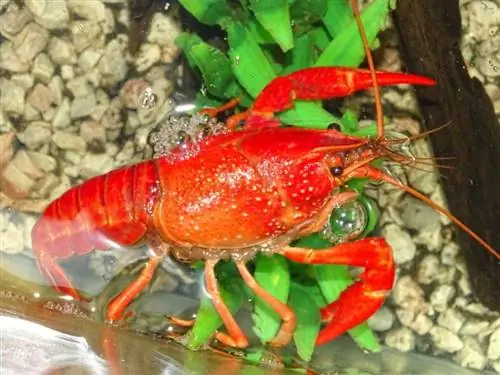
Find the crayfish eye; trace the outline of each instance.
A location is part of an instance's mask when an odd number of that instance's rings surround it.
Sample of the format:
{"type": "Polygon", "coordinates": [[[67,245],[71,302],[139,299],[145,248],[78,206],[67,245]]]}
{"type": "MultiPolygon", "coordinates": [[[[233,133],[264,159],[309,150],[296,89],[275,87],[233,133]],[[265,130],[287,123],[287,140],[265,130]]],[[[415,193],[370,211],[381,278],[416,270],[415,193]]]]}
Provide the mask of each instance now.
{"type": "Polygon", "coordinates": [[[343,172],[343,168],[339,166],[334,166],[336,167],[332,167],[330,170],[333,176],[337,177],[341,176],[343,172]]]}
{"type": "Polygon", "coordinates": [[[337,123],[333,123],[329,125],[328,125],[327,129],[329,130],[333,130],[340,131],[341,129],[340,125],[337,123]]]}

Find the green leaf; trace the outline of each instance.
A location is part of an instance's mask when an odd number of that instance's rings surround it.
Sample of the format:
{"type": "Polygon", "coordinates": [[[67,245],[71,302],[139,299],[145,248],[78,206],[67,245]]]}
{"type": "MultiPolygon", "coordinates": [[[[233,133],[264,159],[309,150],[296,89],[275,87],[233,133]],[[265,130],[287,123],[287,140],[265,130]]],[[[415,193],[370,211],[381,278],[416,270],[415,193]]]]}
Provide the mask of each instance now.
{"type": "Polygon", "coordinates": [[[230,60],[219,50],[200,39],[196,34],[182,33],[176,38],[176,43],[186,55],[190,67],[194,69],[199,69],[205,83],[207,91],[211,94],[216,96],[223,97],[225,92],[229,86],[235,82],[233,73],[232,73],[230,60]]]}
{"type": "Polygon", "coordinates": [[[296,283],[292,283],[290,293],[289,305],[296,314],[297,324],[296,328],[293,334],[293,338],[296,346],[299,357],[303,360],[308,362],[311,358],[315,347],[315,343],[321,324],[321,320],[319,310],[315,300],[311,295],[310,288],[304,287],[296,283]]]}
{"type": "MultiPolygon", "coordinates": [[[[309,34],[310,34],[313,40],[314,44],[319,50],[323,51],[329,45],[330,41],[331,41],[329,36],[328,33],[324,27],[318,27],[313,30],[311,30],[309,34]]],[[[312,66],[313,64],[309,65],[312,66]]]]}
{"type": "Polygon", "coordinates": [[[301,0],[293,3],[290,7],[290,15],[293,21],[294,35],[300,35],[310,30],[317,25],[314,24],[321,20],[327,12],[327,0],[301,0]]]}
{"type": "MultiPolygon", "coordinates": [[[[200,306],[194,326],[188,334],[187,347],[192,350],[198,349],[208,341],[212,337],[215,332],[223,323],[218,313],[212,303],[210,296],[204,295],[200,302],[200,306]]],[[[222,300],[225,302],[229,309],[233,314],[237,312],[243,303],[245,298],[245,294],[241,285],[241,280],[228,278],[219,280],[218,284],[222,300]]]]}
{"type": "Polygon", "coordinates": [[[259,23],[268,31],[279,45],[284,53],[291,49],[294,45],[292,30],[289,11],[287,0],[249,0],[250,7],[259,23]]]}
{"type": "Polygon", "coordinates": [[[232,14],[231,8],[226,0],[179,0],[179,3],[188,11],[200,22],[209,25],[224,24],[227,20],[231,18],[232,14]]]}
{"type": "Polygon", "coordinates": [[[248,30],[252,33],[257,43],[262,44],[275,44],[276,42],[272,36],[267,30],[263,28],[263,26],[254,19],[251,19],[247,21],[247,26],[248,30]]]}
{"type": "Polygon", "coordinates": [[[233,72],[236,78],[249,94],[254,98],[258,95],[267,84],[276,77],[273,67],[260,47],[252,33],[248,30],[239,22],[231,22],[225,29],[228,35],[229,55],[233,72]]]}
{"type": "Polygon", "coordinates": [[[296,39],[295,48],[289,53],[290,59],[289,63],[286,69],[283,73],[286,74],[311,66],[314,62],[315,50],[314,41],[311,33],[307,33],[300,36],[296,39]]]}
{"type": "MultiPolygon", "coordinates": [[[[323,52],[316,62],[315,66],[335,66],[356,67],[360,65],[364,58],[365,54],[358,26],[354,19],[342,32],[337,35],[323,52]]],[[[384,26],[389,10],[389,0],[375,0],[365,7],[361,13],[361,18],[370,46],[375,40],[377,35],[384,26]]]]}
{"type": "Polygon", "coordinates": [[[329,124],[341,121],[339,119],[324,109],[320,101],[302,101],[298,100],[294,102],[294,107],[286,111],[279,115],[280,120],[284,123],[300,127],[310,128],[325,129],[327,128],[329,124]]]}
{"type": "Polygon", "coordinates": [[[354,19],[354,15],[351,7],[349,1],[345,1],[329,0],[327,10],[325,14],[322,19],[322,21],[329,33],[331,38],[334,38],[347,28],[354,19]]]}
{"type": "MultiPolygon", "coordinates": [[[[255,263],[255,269],[254,276],[257,283],[272,295],[279,300],[286,303],[288,299],[290,288],[290,276],[287,259],[277,253],[270,256],[264,254],[257,256],[255,263]]],[[[254,323],[254,331],[262,343],[266,343],[275,337],[282,323],[281,319],[275,311],[264,301],[256,295],[254,304],[254,308],[252,316],[254,323]]]]}

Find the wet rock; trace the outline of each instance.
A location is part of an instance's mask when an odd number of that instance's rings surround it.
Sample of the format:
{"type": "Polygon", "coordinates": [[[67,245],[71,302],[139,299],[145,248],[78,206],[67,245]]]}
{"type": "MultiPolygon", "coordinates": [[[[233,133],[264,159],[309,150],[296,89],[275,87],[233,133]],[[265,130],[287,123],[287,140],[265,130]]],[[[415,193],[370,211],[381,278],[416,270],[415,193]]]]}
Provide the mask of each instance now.
{"type": "Polygon", "coordinates": [[[115,30],[116,24],[112,10],[110,8],[106,8],[105,13],[105,17],[104,21],[100,23],[104,34],[108,35],[113,33],[115,30]]]}
{"type": "Polygon", "coordinates": [[[405,326],[411,329],[416,333],[421,336],[426,335],[434,325],[432,321],[428,316],[423,313],[416,313],[403,309],[397,309],[396,314],[401,323],[405,326]]]}
{"type": "Polygon", "coordinates": [[[398,308],[396,311],[396,314],[399,320],[403,325],[408,326],[409,326],[414,319],[416,314],[412,311],[398,308]]]}
{"type": "Polygon", "coordinates": [[[59,76],[54,76],[51,80],[48,86],[50,89],[52,94],[53,100],[56,105],[60,105],[62,101],[63,97],[64,83],[61,77],[59,76]]]}
{"type": "Polygon", "coordinates": [[[52,124],[55,129],[61,129],[65,128],[70,125],[71,121],[70,112],[71,110],[69,98],[65,97],[60,104],[57,109],[52,121],[52,124]]]}
{"type": "Polygon", "coordinates": [[[427,285],[431,284],[435,279],[438,273],[440,267],[440,263],[439,259],[436,255],[432,254],[427,254],[422,260],[418,266],[417,280],[420,284],[427,285]]]}
{"type": "Polygon", "coordinates": [[[161,63],[166,64],[171,64],[176,60],[180,53],[180,49],[176,46],[174,45],[170,45],[168,46],[162,46],[161,51],[161,63]]]}
{"type": "Polygon", "coordinates": [[[38,179],[44,176],[44,173],[36,165],[32,160],[30,156],[26,150],[20,149],[15,155],[11,162],[11,164],[24,174],[34,180],[38,179]]]}
{"type": "Polygon", "coordinates": [[[76,62],[76,53],[73,45],[70,43],[60,38],[56,37],[52,37],[49,43],[48,48],[48,53],[51,59],[55,64],[62,65],[66,64],[71,65],[76,62]]]}
{"type": "Polygon", "coordinates": [[[28,125],[26,129],[22,134],[18,134],[18,139],[30,149],[36,149],[44,144],[50,142],[51,138],[51,127],[49,123],[41,121],[34,121],[28,125]]]}
{"type": "Polygon", "coordinates": [[[64,28],[67,24],[69,20],[69,14],[66,3],[66,0],[25,0],[25,4],[34,17],[36,22],[45,28],[51,30],[64,28]]]}
{"type": "Polygon", "coordinates": [[[79,76],[69,80],[66,84],[66,88],[71,92],[74,97],[80,97],[89,95],[94,92],[86,77],[84,76],[79,76]]]}
{"type": "Polygon", "coordinates": [[[479,56],[474,59],[474,64],[483,75],[494,78],[500,77],[500,60],[494,57],[481,57],[479,56]]]}
{"type": "Polygon", "coordinates": [[[436,311],[440,312],[444,312],[447,308],[449,303],[455,294],[455,287],[451,285],[443,284],[445,285],[438,285],[435,289],[431,294],[429,301],[432,306],[436,311]]]}
{"type": "Polygon", "coordinates": [[[127,142],[126,142],[121,151],[117,154],[115,158],[118,164],[118,165],[122,165],[127,164],[132,160],[135,153],[135,147],[133,141],[129,141],[127,142]]]}
{"type": "Polygon", "coordinates": [[[7,132],[9,133],[0,134],[0,171],[9,163],[12,158],[14,154],[14,148],[15,132],[7,132]]]}
{"type": "Polygon", "coordinates": [[[155,44],[162,46],[168,46],[175,45],[175,40],[180,33],[180,29],[178,25],[172,18],[160,13],[155,13],[152,18],[151,22],[150,31],[147,37],[147,41],[150,43],[155,44]]]}
{"type": "Polygon", "coordinates": [[[0,190],[4,192],[8,196],[12,198],[19,199],[23,198],[28,197],[35,183],[35,181],[23,173],[11,162],[4,168],[0,175],[0,190]]]}
{"type": "MultiPolygon", "coordinates": [[[[41,152],[31,151],[27,151],[27,152],[31,159],[38,169],[42,170],[45,172],[53,172],[56,170],[57,166],[57,161],[51,156],[47,154],[41,152]]],[[[48,140],[49,138],[50,140],[50,134],[49,136],[48,140]]]]}
{"type": "Polygon", "coordinates": [[[83,1],[79,0],[67,0],[67,5],[70,11],[80,17],[84,19],[98,21],[103,21],[105,18],[105,7],[103,3],[98,0],[87,0],[83,1]]]}
{"type": "Polygon", "coordinates": [[[123,51],[122,47],[117,39],[114,39],[107,45],[104,53],[98,65],[100,73],[102,74],[102,82],[104,87],[113,86],[124,79],[128,70],[126,62],[123,56],[123,51]]]}
{"type": "Polygon", "coordinates": [[[154,44],[143,44],[140,49],[134,62],[136,67],[137,71],[141,73],[147,70],[155,64],[160,61],[161,55],[161,50],[159,46],[154,44]]]}
{"type": "Polygon", "coordinates": [[[110,170],[114,167],[113,159],[109,155],[103,154],[95,155],[97,154],[85,154],[82,160],[80,167],[80,175],[85,179],[108,172],[110,170]]]}
{"type": "Polygon", "coordinates": [[[406,227],[419,231],[426,231],[440,226],[440,214],[431,207],[416,199],[410,196],[406,196],[400,205],[403,207],[401,217],[406,227]]]}
{"type": "Polygon", "coordinates": [[[387,241],[393,250],[394,254],[395,262],[398,264],[402,264],[410,261],[414,258],[416,251],[416,247],[411,237],[408,233],[398,226],[393,224],[390,224],[385,226],[382,230],[382,235],[387,241]]]}
{"type": "Polygon", "coordinates": [[[56,187],[60,184],[60,181],[58,177],[51,173],[47,174],[37,182],[34,188],[34,190],[37,194],[38,197],[48,197],[49,193],[56,187]]]}
{"type": "Polygon", "coordinates": [[[55,68],[48,56],[48,55],[44,53],[39,53],[36,57],[33,63],[32,72],[33,77],[47,84],[51,81],[53,75],[55,70],[55,68]]]}
{"type": "Polygon", "coordinates": [[[64,150],[72,150],[80,152],[84,152],[86,148],[86,142],[78,135],[62,131],[58,131],[54,133],[52,138],[53,142],[60,148],[64,150]]]}
{"type": "Polygon", "coordinates": [[[458,275],[458,271],[455,267],[451,267],[441,266],[436,276],[436,281],[441,284],[455,284],[458,275]]]}
{"type": "Polygon", "coordinates": [[[18,73],[23,73],[29,71],[30,67],[30,63],[21,61],[21,59],[17,55],[14,50],[14,44],[10,41],[3,41],[0,44],[0,56],[2,57],[0,60],[0,68],[9,72],[18,73]]]}
{"type": "Polygon", "coordinates": [[[92,49],[86,49],[86,50],[82,52],[78,59],[78,63],[84,72],[88,72],[90,71],[96,66],[102,55],[101,51],[97,51],[92,49]]]}
{"type": "Polygon", "coordinates": [[[480,1],[472,1],[466,8],[466,17],[468,21],[468,25],[467,34],[474,35],[475,39],[485,40],[489,38],[491,28],[498,24],[498,6],[495,1],[485,0],[480,1]]]}
{"type": "Polygon", "coordinates": [[[466,320],[463,314],[453,308],[451,308],[439,315],[437,322],[442,327],[446,328],[455,333],[459,332],[466,320]]]}
{"type": "Polygon", "coordinates": [[[18,4],[12,3],[14,4],[10,4],[5,13],[0,16],[0,33],[7,38],[12,40],[26,25],[26,24],[32,20],[32,17],[29,11],[24,7],[19,8],[18,4]]]}
{"type": "Polygon", "coordinates": [[[48,108],[49,109],[52,103],[52,93],[48,87],[40,83],[38,83],[28,95],[28,103],[41,112],[45,112],[48,108]]]}
{"type": "Polygon", "coordinates": [[[488,345],[487,354],[488,359],[492,360],[496,360],[500,358],[500,328],[499,326],[490,336],[488,345]]]}
{"type": "Polygon", "coordinates": [[[411,186],[421,192],[425,194],[429,194],[433,192],[436,188],[437,182],[435,174],[416,169],[411,169],[408,175],[408,180],[411,186]]]}
{"type": "Polygon", "coordinates": [[[34,85],[35,80],[33,76],[32,75],[27,73],[22,73],[24,74],[15,74],[11,75],[10,80],[13,83],[23,90],[25,92],[32,88],[34,85]]]}
{"type": "Polygon", "coordinates": [[[443,350],[449,353],[453,353],[459,351],[464,347],[464,343],[462,341],[459,336],[447,329],[439,326],[434,326],[429,332],[432,340],[436,348],[443,350]]]}
{"type": "Polygon", "coordinates": [[[7,133],[15,130],[9,118],[0,106],[0,133],[7,133]]]}
{"type": "Polygon", "coordinates": [[[21,115],[24,113],[24,102],[25,92],[23,89],[13,82],[4,78],[0,78],[0,101],[2,104],[2,109],[7,113],[13,113],[21,115]]]}
{"type": "Polygon", "coordinates": [[[49,34],[47,30],[32,22],[29,22],[23,29],[14,39],[14,50],[20,61],[25,63],[32,62],[36,55],[42,51],[46,46],[49,40],[49,34]]]}
{"type": "Polygon", "coordinates": [[[408,352],[413,350],[415,346],[415,338],[413,332],[409,329],[405,327],[402,327],[398,329],[390,332],[386,334],[385,341],[386,345],[393,348],[400,350],[404,352],[408,352]]]}
{"type": "Polygon", "coordinates": [[[418,232],[413,238],[413,239],[416,244],[425,246],[428,251],[436,252],[440,250],[442,245],[443,240],[442,229],[441,225],[438,225],[433,228],[429,228],[429,229],[418,232]]]}
{"type": "Polygon", "coordinates": [[[480,345],[477,340],[471,337],[465,337],[463,341],[464,345],[462,349],[458,351],[454,357],[455,362],[456,362],[463,367],[469,368],[477,370],[484,370],[487,364],[487,359],[484,354],[480,345]]]}
{"type": "Polygon", "coordinates": [[[106,140],[106,135],[105,128],[99,123],[95,121],[84,121],[80,126],[80,136],[88,143],[98,142],[99,143],[104,144],[106,140]]]}
{"type": "Polygon", "coordinates": [[[0,236],[2,237],[2,241],[0,243],[0,251],[10,254],[16,254],[22,252],[24,248],[23,234],[21,226],[18,226],[8,221],[8,219],[5,215],[0,213],[0,228],[6,228],[0,232],[0,236]]]}
{"type": "Polygon", "coordinates": [[[30,122],[32,121],[41,120],[42,116],[40,112],[29,103],[25,103],[24,108],[23,119],[30,122]]]}
{"type": "Polygon", "coordinates": [[[102,125],[108,130],[117,130],[123,128],[123,123],[120,115],[121,109],[121,103],[119,98],[114,98],[105,112],[103,117],[101,121],[102,125]]]}
{"type": "Polygon", "coordinates": [[[456,243],[447,243],[447,244],[443,246],[443,248],[441,252],[441,260],[442,264],[450,266],[455,266],[456,264],[456,259],[460,251],[460,249],[456,243]]]}
{"type": "Polygon", "coordinates": [[[383,306],[368,320],[368,324],[370,327],[372,329],[379,332],[388,331],[393,325],[395,319],[394,315],[390,309],[385,306],[383,306]]]}
{"type": "Polygon", "coordinates": [[[470,319],[465,322],[460,331],[460,335],[467,336],[476,336],[481,332],[482,332],[487,329],[489,325],[488,321],[474,319],[470,319]]]}
{"type": "Polygon", "coordinates": [[[393,296],[395,303],[403,308],[416,313],[421,312],[427,312],[428,308],[428,305],[424,297],[424,293],[420,286],[409,276],[406,275],[401,277],[396,283],[393,292],[393,296]]]}
{"type": "Polygon", "coordinates": [[[73,66],[68,64],[64,64],[66,65],[62,65],[60,69],[62,79],[66,81],[71,79],[75,77],[75,70],[73,66]]]}
{"type": "Polygon", "coordinates": [[[91,90],[88,95],[75,97],[71,105],[70,117],[73,119],[84,118],[82,117],[90,116],[96,104],[96,100],[95,95],[91,90]]]}
{"type": "Polygon", "coordinates": [[[96,49],[100,49],[104,48],[105,44],[105,37],[103,33],[100,25],[94,20],[80,20],[72,23],[71,29],[73,45],[77,53],[79,53],[85,50],[89,47],[96,49]]]}

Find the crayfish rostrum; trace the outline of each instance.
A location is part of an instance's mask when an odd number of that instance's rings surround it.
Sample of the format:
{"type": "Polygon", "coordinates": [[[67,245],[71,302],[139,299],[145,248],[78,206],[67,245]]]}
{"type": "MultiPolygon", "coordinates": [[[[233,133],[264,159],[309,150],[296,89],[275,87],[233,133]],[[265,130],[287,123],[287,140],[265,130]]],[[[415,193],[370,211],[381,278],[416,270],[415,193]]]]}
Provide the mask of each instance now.
{"type": "MultiPolygon", "coordinates": [[[[207,289],[228,333],[217,333],[217,339],[228,345],[244,349],[249,342],[220,296],[214,268],[220,259],[232,259],[248,287],[276,311],[284,322],[271,344],[284,346],[290,341],[296,323],[294,311],[257,284],[245,264],[257,252],[279,253],[295,262],[311,264],[339,264],[366,268],[357,281],[341,294],[340,298],[321,310],[321,318],[329,324],[318,334],[317,344],[324,344],[367,319],[380,308],[394,283],[395,266],[391,248],[383,238],[367,238],[317,251],[288,245],[297,237],[321,231],[334,208],[356,198],[356,191],[338,191],[350,178],[363,177],[395,185],[425,201],[446,215],[473,236],[498,258],[499,254],[446,211],[370,164],[381,157],[402,161],[404,156],[391,150],[392,141],[383,136],[382,116],[378,86],[400,84],[435,85],[433,79],[409,74],[375,71],[363,31],[360,26],[370,70],[335,67],[319,67],[303,69],[275,79],[266,86],[248,111],[230,116],[225,131],[173,149],[169,154],[118,169],[91,179],[71,189],[49,205],[32,230],[33,247],[40,268],[57,290],[81,299],[57,261],[98,249],[105,250],[114,242],[126,246],[147,242],[155,252],[138,278],[110,303],[106,312],[108,320],[119,321],[125,308],[148,284],[161,260],[169,253],[184,260],[205,260],[205,281],[207,289]],[[343,134],[334,128],[322,130],[281,126],[274,114],[292,107],[294,100],[320,100],[344,96],[373,86],[376,92],[378,136],[374,139],[359,138],[343,134]]],[[[237,99],[222,107],[202,110],[211,117],[237,104],[237,99]]]]}

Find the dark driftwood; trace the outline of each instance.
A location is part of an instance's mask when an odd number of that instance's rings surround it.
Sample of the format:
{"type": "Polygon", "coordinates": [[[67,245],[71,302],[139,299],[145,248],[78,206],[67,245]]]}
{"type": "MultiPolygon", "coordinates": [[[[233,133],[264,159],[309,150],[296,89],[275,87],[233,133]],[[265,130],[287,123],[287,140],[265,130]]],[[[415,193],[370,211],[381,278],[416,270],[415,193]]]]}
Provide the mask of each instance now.
{"type": "MultiPolygon", "coordinates": [[[[450,210],[467,225],[495,248],[500,250],[500,128],[492,104],[481,83],[469,76],[460,50],[461,22],[458,0],[399,0],[393,16],[400,40],[402,57],[409,71],[435,78],[439,83],[435,88],[416,88],[418,99],[427,129],[433,129],[451,121],[451,125],[430,136],[435,156],[454,156],[456,171],[445,173],[448,178],[442,181],[450,210]]],[[[500,311],[500,266],[494,257],[462,231],[458,229],[457,238],[464,251],[473,289],[477,297],[487,306],[500,311]]]]}

